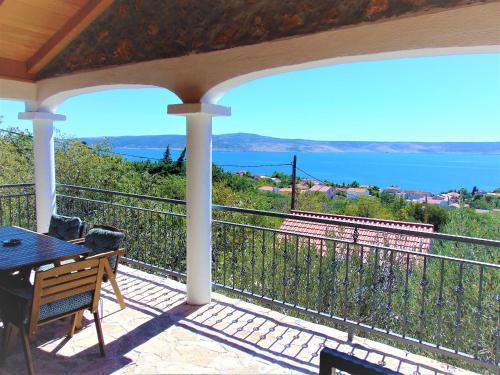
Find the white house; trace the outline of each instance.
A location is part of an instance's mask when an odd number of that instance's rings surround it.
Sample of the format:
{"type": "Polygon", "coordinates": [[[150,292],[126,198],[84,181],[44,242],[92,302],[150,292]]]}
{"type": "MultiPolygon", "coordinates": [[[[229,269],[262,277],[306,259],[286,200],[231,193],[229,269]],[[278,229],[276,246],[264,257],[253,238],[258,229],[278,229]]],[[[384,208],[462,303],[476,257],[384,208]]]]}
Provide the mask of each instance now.
{"type": "Polygon", "coordinates": [[[270,186],[263,186],[258,188],[258,190],[262,192],[269,192],[278,193],[280,189],[278,187],[270,186]]]}
{"type": "Polygon", "coordinates": [[[362,195],[369,195],[369,190],[365,188],[348,188],[346,191],[346,197],[349,199],[357,199],[362,195]]]}
{"type": "Polygon", "coordinates": [[[335,189],[329,186],[315,185],[308,190],[312,193],[317,192],[325,195],[329,198],[334,198],[335,196],[335,189]]]}

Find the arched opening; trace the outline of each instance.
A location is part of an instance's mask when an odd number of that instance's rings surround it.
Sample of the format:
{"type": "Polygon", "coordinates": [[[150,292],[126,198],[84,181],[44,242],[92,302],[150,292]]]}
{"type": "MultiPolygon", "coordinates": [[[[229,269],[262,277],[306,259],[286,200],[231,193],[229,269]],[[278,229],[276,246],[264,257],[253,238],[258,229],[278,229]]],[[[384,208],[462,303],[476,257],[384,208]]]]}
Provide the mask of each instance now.
{"type": "Polygon", "coordinates": [[[500,49],[499,45],[482,45],[484,46],[461,47],[425,48],[419,49],[399,50],[387,52],[336,57],[325,59],[308,61],[304,63],[289,65],[284,65],[263,70],[259,70],[245,74],[233,77],[225,81],[219,83],[210,88],[203,97],[202,101],[213,103],[217,103],[227,93],[241,85],[262,78],[284,73],[330,66],[341,64],[345,64],[361,62],[382,61],[396,59],[425,57],[454,55],[473,54],[481,54],[498,53],[500,49]]]}
{"type": "MultiPolygon", "coordinates": [[[[418,160],[423,152],[434,153],[440,151],[421,144],[427,142],[486,142],[497,140],[491,138],[491,129],[500,129],[498,121],[498,70],[499,58],[497,54],[476,54],[394,59],[336,65],[286,73],[248,82],[227,92],[219,103],[233,107],[233,116],[229,119],[220,119],[214,130],[214,160],[219,163],[217,133],[254,133],[264,136],[298,140],[290,143],[248,137],[249,145],[242,145],[246,151],[277,151],[274,155],[263,153],[242,153],[240,163],[232,156],[233,164],[267,164],[275,156],[276,164],[290,163],[294,153],[303,153],[302,162],[307,162],[303,169],[320,179],[349,183],[355,180],[364,185],[377,185],[382,188],[395,184],[406,184],[405,189],[428,190],[434,193],[465,187],[470,190],[474,185],[482,185],[484,190],[494,190],[499,184],[495,155],[487,155],[482,158],[458,161],[456,157],[460,150],[447,149],[440,163],[418,160]],[[346,145],[326,141],[363,141],[363,145],[346,145]],[[356,164],[346,159],[349,146],[352,154],[358,152],[356,164]],[[377,162],[369,158],[367,151],[378,151],[381,159],[377,162]],[[439,168],[446,166],[455,172],[445,176],[439,168]],[[495,169],[495,173],[478,173],[489,168],[495,169]],[[309,152],[321,152],[308,161],[309,152]],[[332,164],[327,163],[329,155],[336,161],[332,164]],[[472,169],[479,172],[475,175],[468,172],[472,169]],[[308,140],[323,141],[310,144],[308,140]],[[371,145],[365,142],[383,142],[371,145]],[[317,155],[321,155],[324,160],[319,160],[317,155]],[[413,142],[406,145],[400,142],[413,142]]],[[[263,174],[272,174],[273,166],[258,171],[263,174]]],[[[278,171],[290,174],[291,166],[284,166],[278,171]]]]}

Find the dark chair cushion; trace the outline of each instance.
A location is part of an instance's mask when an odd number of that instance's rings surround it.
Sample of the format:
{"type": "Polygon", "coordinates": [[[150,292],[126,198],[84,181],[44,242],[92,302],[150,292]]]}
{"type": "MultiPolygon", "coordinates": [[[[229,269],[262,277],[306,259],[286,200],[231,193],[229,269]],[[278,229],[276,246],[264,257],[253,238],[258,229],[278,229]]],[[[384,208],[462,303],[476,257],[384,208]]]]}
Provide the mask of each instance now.
{"type": "Polygon", "coordinates": [[[121,232],[108,230],[99,228],[92,228],[87,234],[85,238],[85,246],[86,246],[93,250],[95,254],[119,249],[122,245],[125,238],[125,234],[121,232]]]}
{"type": "MultiPolygon", "coordinates": [[[[26,287],[22,288],[13,288],[9,291],[0,289],[0,316],[3,322],[11,322],[15,324],[26,324],[28,320],[31,302],[33,297],[33,291],[31,287],[26,287]]],[[[93,299],[93,292],[89,291],[52,302],[41,305],[39,311],[39,316],[38,320],[41,321],[71,312],[76,311],[90,307],[93,299]]]]}
{"type": "Polygon", "coordinates": [[[92,303],[93,296],[93,292],[89,291],[59,300],[45,304],[40,306],[39,315],[39,321],[41,321],[61,315],[74,311],[90,307],[92,303]]]}
{"type": "MultiPolygon", "coordinates": [[[[94,228],[89,231],[85,238],[85,246],[93,250],[93,253],[96,254],[119,249],[122,245],[125,239],[125,235],[123,232],[115,231],[108,230],[100,228],[94,228]]],[[[112,269],[114,269],[116,265],[116,257],[110,257],[109,260],[112,269]]]]}
{"type": "Polygon", "coordinates": [[[69,217],[58,215],[53,214],[51,218],[48,235],[62,240],[67,241],[78,239],[80,235],[82,223],[81,219],[77,217],[69,217]]]}

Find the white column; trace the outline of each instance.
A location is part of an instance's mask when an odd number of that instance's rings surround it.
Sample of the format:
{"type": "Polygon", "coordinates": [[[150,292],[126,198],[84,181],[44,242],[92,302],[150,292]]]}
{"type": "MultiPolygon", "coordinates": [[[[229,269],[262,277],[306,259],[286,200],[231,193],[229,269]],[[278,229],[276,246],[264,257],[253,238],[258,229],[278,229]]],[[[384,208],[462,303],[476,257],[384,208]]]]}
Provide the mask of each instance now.
{"type": "Polygon", "coordinates": [[[212,252],[211,240],[212,226],[212,116],[230,116],[230,108],[204,103],[187,104],[171,105],[167,108],[169,114],[186,116],[187,152],[187,183],[186,190],[187,212],[187,304],[200,305],[211,303],[211,285],[212,281],[211,274],[212,252]]]}
{"type": "Polygon", "coordinates": [[[31,120],[33,123],[33,144],[34,156],[36,209],[37,227],[37,232],[45,232],[48,230],[51,216],[56,211],[56,194],[55,171],[54,148],[53,125],[53,121],[64,121],[66,116],[45,112],[21,112],[17,117],[22,120],[31,120]]]}

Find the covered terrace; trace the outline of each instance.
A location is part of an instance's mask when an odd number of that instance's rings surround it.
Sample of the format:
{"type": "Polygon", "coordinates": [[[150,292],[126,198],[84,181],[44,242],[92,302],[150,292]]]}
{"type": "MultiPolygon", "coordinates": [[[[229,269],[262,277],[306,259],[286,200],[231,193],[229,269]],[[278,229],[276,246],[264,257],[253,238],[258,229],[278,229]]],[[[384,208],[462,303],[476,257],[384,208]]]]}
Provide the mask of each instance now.
{"type": "MultiPolygon", "coordinates": [[[[94,361],[92,340],[84,331],[65,341],[62,326],[41,333],[36,354],[36,367],[43,373],[57,373],[69,368],[81,373],[214,372],[318,372],[318,351],[322,345],[343,346],[344,350],[405,373],[435,373],[461,371],[444,364],[329,328],[298,319],[306,317],[368,332],[410,345],[416,350],[427,350],[494,371],[498,369],[498,340],[484,322],[495,322],[493,309],[484,319],[481,302],[489,296],[479,296],[477,326],[464,328],[478,333],[474,343],[444,342],[426,330],[406,332],[408,319],[423,322],[419,327],[439,327],[441,317],[414,311],[393,326],[377,327],[369,320],[358,319],[357,298],[345,292],[343,299],[352,299],[342,314],[332,301],[355,277],[333,275],[327,282],[321,259],[304,256],[301,264],[319,279],[319,291],[308,284],[310,273],[299,274],[299,261],[287,268],[294,261],[285,248],[282,264],[274,262],[256,272],[256,252],[251,258],[251,283],[248,271],[235,272],[245,260],[234,256],[259,234],[262,258],[272,252],[272,229],[249,227],[214,218],[213,209],[235,213],[235,208],[212,207],[211,155],[212,117],[231,115],[231,109],[217,104],[220,98],[233,87],[258,78],[287,71],[360,61],[453,54],[500,52],[500,2],[495,0],[405,1],[272,1],[262,0],[200,1],[66,0],[36,1],[0,0],[0,98],[24,101],[27,109],[18,118],[33,122],[35,185],[3,186],[10,196],[2,207],[21,199],[24,207],[0,225],[28,226],[42,233],[47,231],[52,213],[79,215],[90,223],[105,209],[84,210],[78,202],[99,206],[107,194],[118,194],[119,199],[108,202],[118,210],[151,210],[139,204],[152,198],[56,185],[54,154],[54,122],[67,119],[57,108],[64,100],[85,93],[121,87],[162,87],[175,93],[183,104],[164,103],[169,115],[185,116],[188,152],[186,202],[160,201],[181,208],[169,211],[169,220],[150,220],[157,245],[159,252],[174,230],[186,241],[177,256],[185,260],[185,269],[174,270],[160,261],[154,265],[139,256],[129,256],[128,264],[151,273],[123,267],[120,278],[128,308],[120,312],[104,291],[106,317],[102,321],[111,356],[94,361]],[[294,299],[288,291],[300,287],[329,301],[323,305],[294,299]],[[213,293],[213,287],[280,309],[280,313],[213,293]],[[264,269],[282,272],[283,289],[264,287],[271,283],[264,269]],[[225,227],[242,234],[231,242],[225,240],[225,227]],[[186,282],[185,287],[179,283],[151,275],[160,272],[186,282]],[[288,309],[295,311],[296,319],[281,314],[288,309]]],[[[415,254],[426,259],[422,264],[450,264],[449,270],[470,267],[478,274],[498,273],[498,267],[461,259],[446,259],[427,254],[415,254]]],[[[496,241],[447,237],[438,233],[409,233],[441,241],[455,241],[468,245],[499,247],[496,241]]],[[[15,373],[23,366],[18,354],[0,372],[15,373]]],[[[373,246],[373,255],[391,257],[395,249],[373,246]]],[[[265,215],[287,219],[286,215],[239,210],[240,215],[265,215]]],[[[402,271],[400,306],[409,301],[402,271]]],[[[410,272],[406,265],[406,280],[413,275],[426,284],[426,273],[410,272]]],[[[349,255],[330,264],[344,263],[346,276],[350,267],[349,255]]],[[[280,233],[295,243],[296,233],[280,233]]],[[[423,300],[436,298],[423,288],[423,300]]],[[[388,296],[391,315],[393,291],[388,296]]],[[[165,209],[154,213],[167,216],[165,209]]],[[[356,239],[347,242],[356,247],[356,239]]],[[[457,307],[460,322],[461,307],[457,307]]]]}

